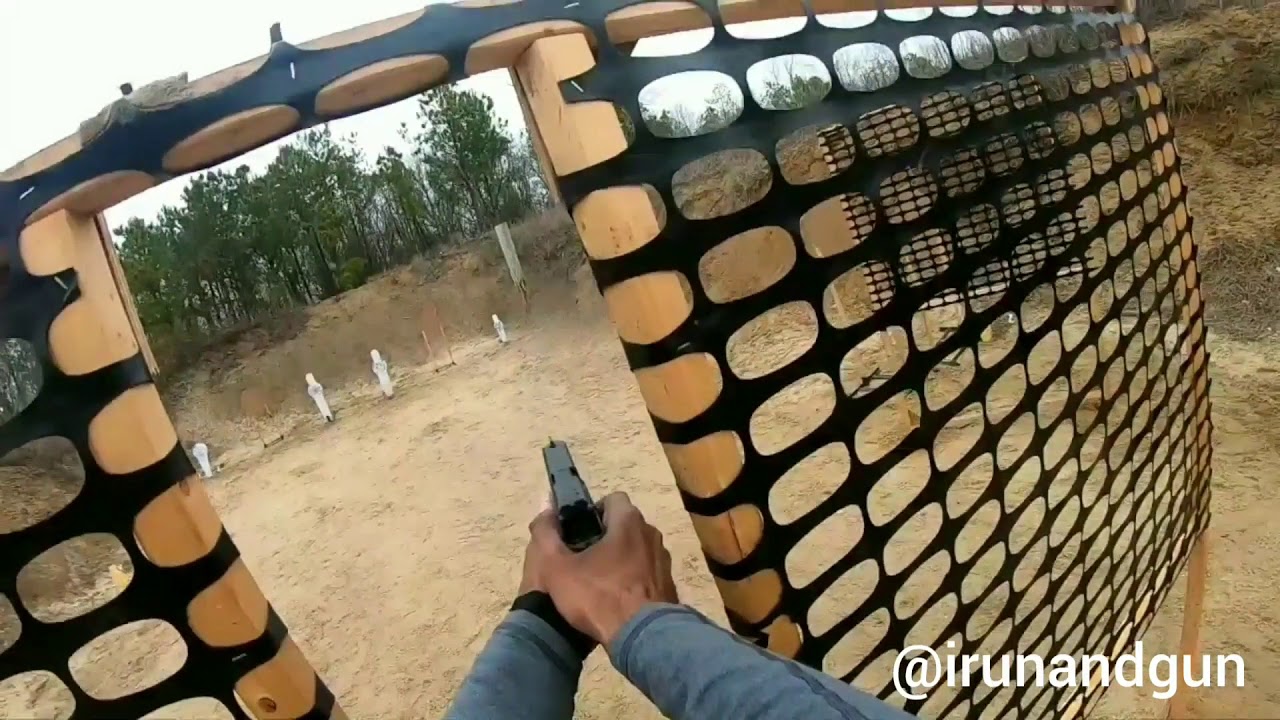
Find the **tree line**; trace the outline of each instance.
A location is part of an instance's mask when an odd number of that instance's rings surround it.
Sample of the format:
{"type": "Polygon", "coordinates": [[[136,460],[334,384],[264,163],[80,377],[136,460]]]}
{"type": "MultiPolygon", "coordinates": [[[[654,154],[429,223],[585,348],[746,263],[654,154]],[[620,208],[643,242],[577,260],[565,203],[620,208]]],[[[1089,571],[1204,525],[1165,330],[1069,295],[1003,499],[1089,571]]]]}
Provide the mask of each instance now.
{"type": "MultiPolygon", "coordinates": [[[[739,88],[719,81],[704,82],[692,81],[686,84],[702,86],[676,89],[675,79],[684,74],[712,76],[719,74],[694,71],[662,78],[653,85],[670,82],[668,87],[680,96],[675,102],[662,104],[647,102],[643,92],[640,97],[642,118],[646,126],[655,136],[665,138],[681,138],[714,132],[734,122],[743,109],[744,99],[739,88]]],[[[799,66],[790,58],[772,58],[760,77],[748,78],[753,96],[762,107],[772,110],[797,110],[820,101],[831,89],[830,78],[807,67],[799,66]]],[[[629,125],[629,119],[622,115],[624,128],[629,125]]]]}
{"type": "Polygon", "coordinates": [[[246,166],[208,171],[194,177],[182,193],[180,206],[164,206],[154,219],[132,218],[116,231],[121,259],[140,317],[157,352],[174,364],[187,360],[211,337],[284,310],[317,302],[360,285],[371,276],[453,243],[484,235],[500,222],[518,219],[547,204],[547,191],[527,132],[511,129],[505,119],[495,114],[492,99],[479,92],[444,85],[418,97],[415,124],[399,128],[407,150],[389,147],[370,159],[352,136],[336,137],[327,125],[300,133],[281,149],[263,172],[255,174],[246,166]]]}
{"type": "MultiPolygon", "coordinates": [[[[168,369],[191,360],[214,337],[284,311],[315,303],[363,284],[369,277],[461,241],[484,236],[498,223],[520,219],[548,204],[548,195],[529,136],[497,114],[488,94],[445,85],[418,97],[415,123],[400,126],[405,150],[388,147],[370,158],[352,136],[338,137],[326,125],[297,134],[259,174],[245,165],[208,171],[192,177],[177,206],[166,206],[152,219],[132,218],[116,231],[121,261],[153,349],[168,369]]],[[[649,129],[659,136],[676,137],[716,130],[732,122],[741,111],[742,98],[724,85],[714,85],[644,117],[649,129]]],[[[823,97],[831,82],[780,64],[756,92],[766,105],[777,109],[800,108],[823,97]]]]}

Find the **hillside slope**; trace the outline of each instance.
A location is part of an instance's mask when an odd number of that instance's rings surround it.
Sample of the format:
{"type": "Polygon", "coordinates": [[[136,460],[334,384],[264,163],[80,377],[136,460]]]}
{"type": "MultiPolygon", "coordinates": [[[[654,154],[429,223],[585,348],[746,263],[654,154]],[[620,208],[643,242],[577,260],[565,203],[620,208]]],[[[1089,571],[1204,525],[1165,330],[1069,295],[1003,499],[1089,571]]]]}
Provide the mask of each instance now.
{"type": "Polygon", "coordinates": [[[1234,8],[1207,11],[1198,17],[1156,28],[1151,37],[1185,169],[1200,249],[1208,318],[1214,330],[1250,339],[1265,337],[1280,325],[1280,241],[1280,102],[1280,2],[1254,9],[1234,8]]]}
{"type": "Polygon", "coordinates": [[[331,398],[353,385],[371,386],[370,349],[377,349],[388,362],[393,376],[410,367],[447,362],[446,341],[456,346],[472,337],[493,335],[491,316],[497,313],[510,328],[518,327],[529,313],[558,313],[574,304],[574,277],[583,257],[569,219],[561,212],[534,218],[512,228],[530,291],[527,305],[511,281],[495,238],[483,238],[430,261],[421,260],[374,278],[361,287],[291,313],[243,329],[208,347],[194,364],[161,380],[166,400],[185,440],[205,442],[218,452],[241,442],[277,437],[315,412],[303,378],[312,372],[331,398]],[[435,355],[428,355],[428,341],[435,355]]]}

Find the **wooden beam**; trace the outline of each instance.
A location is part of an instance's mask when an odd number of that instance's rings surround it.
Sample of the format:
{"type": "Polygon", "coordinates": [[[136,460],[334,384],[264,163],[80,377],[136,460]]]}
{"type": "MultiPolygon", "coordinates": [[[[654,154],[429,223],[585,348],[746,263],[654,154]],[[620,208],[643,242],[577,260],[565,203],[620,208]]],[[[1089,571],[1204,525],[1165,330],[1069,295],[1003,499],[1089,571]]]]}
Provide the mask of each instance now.
{"type": "Polygon", "coordinates": [[[113,363],[125,360],[139,353],[140,347],[113,273],[94,217],[71,213],[63,209],[25,228],[20,235],[19,248],[24,264],[32,274],[46,276],[72,269],[76,272],[80,297],[68,305],[53,321],[49,330],[50,351],[54,364],[69,375],[82,375],[113,363]]]}
{"type": "MultiPolygon", "coordinates": [[[[1194,668],[1200,666],[1195,659],[1201,655],[1201,628],[1204,611],[1204,597],[1208,573],[1209,539],[1206,530],[1195,542],[1187,563],[1186,580],[1186,592],[1184,600],[1182,626],[1179,653],[1182,658],[1191,657],[1194,668]]],[[[1179,679],[1174,695],[1169,699],[1167,717],[1171,720],[1189,720],[1195,716],[1195,690],[1188,686],[1187,678],[1181,676],[1184,665],[1180,662],[1178,671],[1179,679]]]]}
{"type": "MultiPolygon", "coordinates": [[[[1184,202],[1179,202],[1174,214],[1176,230],[1182,233],[1181,241],[1174,251],[1184,258],[1183,278],[1186,288],[1186,295],[1179,313],[1180,324],[1187,337],[1180,346],[1182,354],[1191,356],[1191,373],[1196,374],[1192,404],[1206,412],[1209,401],[1207,354],[1204,343],[1203,320],[1195,315],[1201,304],[1198,267],[1194,259],[1194,239],[1188,228],[1190,217],[1184,202]]],[[[1204,597],[1208,572],[1209,538],[1207,529],[1194,542],[1186,569],[1187,580],[1179,654],[1184,657],[1200,655],[1200,632],[1204,608],[1204,597]]],[[[1195,691],[1188,686],[1179,669],[1180,680],[1173,696],[1168,702],[1168,719],[1173,720],[1187,720],[1195,716],[1195,691]]],[[[1194,421],[1188,432],[1187,442],[1193,447],[1199,445],[1203,453],[1208,451],[1207,438],[1197,437],[1194,432],[1197,425],[1194,421]]],[[[1165,238],[1165,242],[1175,242],[1175,238],[1165,238]]],[[[1207,431],[1207,420],[1202,427],[1207,431]]]]}
{"type": "Polygon", "coordinates": [[[534,148],[544,182],[548,190],[549,197],[553,205],[560,206],[564,204],[557,177],[540,130],[530,107],[528,97],[520,82],[515,69],[510,69],[509,73],[513,84],[513,88],[519,102],[526,125],[527,131],[534,148]]]}
{"type": "Polygon", "coordinates": [[[625,151],[627,143],[615,106],[609,101],[566,103],[560,91],[559,83],[583,74],[595,66],[595,58],[585,38],[580,35],[565,35],[539,40],[518,60],[514,69],[516,80],[526,98],[534,119],[534,124],[543,140],[551,167],[556,176],[565,176],[600,163],[625,151]]]}
{"type": "Polygon", "coordinates": [[[75,355],[91,352],[100,358],[111,358],[110,362],[121,361],[140,351],[153,377],[157,372],[157,366],[140,320],[120,262],[104,219],[99,215],[91,216],[60,210],[34,223],[21,231],[19,247],[24,263],[32,274],[46,276],[71,269],[77,273],[81,298],[70,305],[51,325],[50,338],[67,336],[84,345],[84,353],[62,353],[60,367],[66,372],[77,375],[91,365],[79,361],[75,355]]]}
{"type": "Polygon", "coordinates": [[[110,231],[105,218],[100,214],[96,214],[94,220],[100,242],[109,265],[112,277],[117,289],[117,295],[121,298],[137,343],[153,378],[158,376],[158,367],[143,326],[138,316],[135,301],[128,284],[127,277],[120,262],[116,245],[112,240],[110,231]]]}
{"type": "MultiPolygon", "coordinates": [[[[646,37],[711,27],[710,19],[698,6],[685,0],[661,0],[620,9],[606,17],[607,40],[624,47],[646,37]]],[[[503,30],[473,43],[467,50],[465,72],[470,75],[513,66],[536,40],[553,35],[587,33],[588,29],[577,22],[552,18],[528,23],[503,30]]],[[[727,23],[741,23],[803,16],[803,5],[795,0],[719,0],[719,10],[727,23]]],[[[305,48],[320,49],[344,46],[371,39],[403,27],[424,14],[430,16],[432,8],[369,23],[299,44],[305,48]]],[[[78,132],[52,144],[0,173],[0,180],[17,180],[54,165],[79,152],[94,136],[84,137],[78,132]]],[[[177,92],[166,95],[167,102],[183,102],[219,91],[247,77],[263,65],[267,59],[264,55],[189,82],[177,92]]],[[[876,10],[881,8],[878,0],[814,0],[814,12],[827,13],[876,10]]],[[[889,0],[883,3],[885,8],[897,8],[951,5],[971,5],[973,0],[937,0],[930,2],[915,0],[889,0]]],[[[1092,7],[1111,7],[1115,0],[1080,0],[1077,5],[1092,7]]],[[[423,48],[429,52],[443,52],[449,48],[423,48]]]]}

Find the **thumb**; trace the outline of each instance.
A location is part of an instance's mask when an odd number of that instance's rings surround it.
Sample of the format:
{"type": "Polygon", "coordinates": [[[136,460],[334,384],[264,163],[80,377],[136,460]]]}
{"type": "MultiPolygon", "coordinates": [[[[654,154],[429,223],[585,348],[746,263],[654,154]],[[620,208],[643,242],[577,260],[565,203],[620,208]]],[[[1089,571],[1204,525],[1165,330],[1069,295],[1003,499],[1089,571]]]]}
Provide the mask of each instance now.
{"type": "Polygon", "coordinates": [[[570,552],[561,539],[559,523],[556,515],[556,511],[548,507],[536,515],[529,525],[529,530],[532,544],[544,552],[551,552],[557,554],[570,552]]]}
{"type": "Polygon", "coordinates": [[[615,492],[604,497],[599,504],[603,512],[603,519],[607,533],[609,528],[619,525],[623,518],[638,511],[632,503],[628,495],[624,492],[615,492]]]}

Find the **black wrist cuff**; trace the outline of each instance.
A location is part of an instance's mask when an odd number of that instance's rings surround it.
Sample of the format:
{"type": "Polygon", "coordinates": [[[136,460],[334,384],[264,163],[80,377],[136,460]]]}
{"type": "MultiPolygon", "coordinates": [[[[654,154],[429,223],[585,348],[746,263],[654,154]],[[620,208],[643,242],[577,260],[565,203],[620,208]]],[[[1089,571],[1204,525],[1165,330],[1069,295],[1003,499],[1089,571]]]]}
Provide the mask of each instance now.
{"type": "Polygon", "coordinates": [[[541,619],[566,640],[580,660],[585,660],[597,644],[595,640],[574,628],[561,616],[549,595],[541,591],[531,591],[517,597],[511,606],[512,611],[523,610],[533,614],[541,619]]]}

